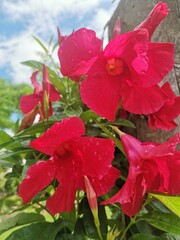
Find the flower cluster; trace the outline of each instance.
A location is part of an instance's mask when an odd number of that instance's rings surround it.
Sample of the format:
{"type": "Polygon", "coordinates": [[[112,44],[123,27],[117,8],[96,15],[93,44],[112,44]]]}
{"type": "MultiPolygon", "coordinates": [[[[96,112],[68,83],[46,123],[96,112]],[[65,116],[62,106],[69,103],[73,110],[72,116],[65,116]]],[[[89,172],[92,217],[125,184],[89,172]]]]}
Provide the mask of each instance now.
{"type": "MultiPolygon", "coordinates": [[[[59,43],[58,58],[59,56],[61,74],[79,86],[80,95],[85,108],[93,111],[104,119],[113,121],[120,116],[119,112],[129,112],[135,114],[144,114],[148,116],[149,126],[153,129],[159,128],[169,130],[177,126],[174,120],[180,113],[180,97],[175,96],[169,84],[165,83],[160,88],[159,84],[174,66],[174,47],[172,43],[151,42],[152,35],[158,25],[168,14],[167,4],[159,2],[146,19],[132,31],[121,34],[119,18],[114,29],[114,37],[103,50],[102,45],[102,40],[98,38],[93,30],[82,28],[63,38],[58,28],[59,43]]],[[[44,133],[30,143],[30,147],[49,156],[49,160],[40,160],[29,168],[26,175],[19,188],[19,195],[26,205],[36,194],[44,189],[54,181],[56,188],[54,192],[47,201],[47,209],[53,214],[71,211],[74,206],[77,190],[83,190],[89,197],[88,185],[93,189],[93,198],[107,193],[114,185],[116,180],[120,175],[120,171],[111,165],[114,158],[115,143],[111,140],[103,137],[94,137],[86,135],[84,123],[80,117],[72,116],[57,122],[44,133]]],[[[178,184],[180,177],[178,169],[180,165],[180,152],[175,148],[180,141],[178,133],[164,144],[149,142],[142,143],[135,138],[119,131],[124,152],[129,162],[128,176],[122,188],[111,198],[101,204],[112,204],[116,202],[120,203],[125,214],[132,216],[139,212],[147,192],[152,192],[172,194],[180,194],[180,188],[178,184]]],[[[42,69],[43,75],[42,88],[35,78],[39,71],[33,73],[31,79],[35,93],[21,98],[20,106],[23,113],[28,114],[32,112],[40,113],[40,120],[46,119],[52,115],[52,102],[56,101],[61,99],[60,94],[49,81],[46,66],[42,69]]]]}

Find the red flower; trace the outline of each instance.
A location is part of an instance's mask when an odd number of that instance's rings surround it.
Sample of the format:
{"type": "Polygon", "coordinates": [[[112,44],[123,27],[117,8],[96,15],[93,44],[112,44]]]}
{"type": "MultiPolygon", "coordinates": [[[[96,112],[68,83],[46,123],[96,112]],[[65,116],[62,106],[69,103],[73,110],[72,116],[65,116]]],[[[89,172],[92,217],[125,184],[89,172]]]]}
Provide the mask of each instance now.
{"type": "Polygon", "coordinates": [[[85,129],[82,120],[77,117],[72,117],[68,119],[64,119],[61,123],[56,123],[40,137],[30,143],[30,146],[46,154],[51,156],[49,160],[44,161],[40,161],[28,169],[26,177],[20,185],[19,190],[19,195],[23,200],[25,204],[31,200],[35,195],[50,184],[53,179],[57,180],[59,184],[53,196],[48,199],[47,204],[47,208],[53,215],[62,212],[68,212],[72,210],[74,206],[75,195],[77,189],[81,189],[85,191],[84,176],[86,175],[90,181],[97,196],[104,194],[113,186],[116,179],[120,173],[116,168],[112,167],[111,162],[114,156],[114,142],[108,139],[97,138],[81,136],[85,134],[85,129]]]}
{"type": "Polygon", "coordinates": [[[137,114],[149,114],[158,111],[164,104],[166,100],[166,96],[161,91],[157,84],[161,81],[172,68],[174,64],[173,54],[174,48],[172,43],[153,43],[149,42],[149,37],[163,18],[167,15],[166,5],[159,4],[146,20],[143,24],[144,28],[138,27],[138,29],[128,33],[119,35],[113,38],[103,51],[100,50],[101,41],[95,37],[93,30],[81,29],[75,32],[63,41],[59,49],[59,57],[61,64],[61,69],[63,74],[75,80],[79,79],[83,75],[87,75],[81,85],[80,91],[83,102],[91,109],[101,116],[113,121],[115,117],[117,109],[120,103],[127,111],[137,114]],[[153,17],[152,21],[148,19],[153,17]],[[157,24],[154,23],[157,18],[157,24]]]}
{"type": "Polygon", "coordinates": [[[65,38],[61,44],[58,52],[58,56],[60,61],[60,65],[62,74],[69,77],[73,80],[75,81],[79,81],[82,76],[86,75],[87,72],[96,59],[99,52],[101,48],[102,43],[101,40],[96,37],[96,33],[92,30],[87,29],[85,28],[81,28],[65,38]]]}
{"type": "Polygon", "coordinates": [[[141,209],[144,198],[146,192],[165,192],[169,194],[180,194],[180,187],[179,183],[180,177],[180,173],[179,169],[180,165],[180,153],[176,149],[176,145],[180,142],[180,138],[178,134],[177,134],[168,141],[163,144],[151,143],[153,142],[146,143],[142,143],[133,137],[127,134],[122,134],[121,137],[122,143],[130,165],[129,168],[129,173],[126,181],[121,190],[115,195],[110,199],[102,203],[107,204],[118,202],[122,205],[123,212],[129,216],[133,216],[141,209]]]}
{"type": "Polygon", "coordinates": [[[156,5],[145,20],[139,25],[134,29],[139,29],[146,28],[148,30],[149,34],[149,38],[151,38],[152,35],[155,30],[161,22],[168,14],[169,10],[167,8],[167,4],[165,3],[160,2],[156,4],[156,5]]]}
{"type": "Polygon", "coordinates": [[[36,108],[39,103],[41,104],[41,109],[43,116],[43,118],[46,118],[46,111],[44,103],[47,101],[47,105],[49,105],[50,106],[46,106],[48,111],[48,116],[51,116],[52,114],[52,103],[50,102],[54,102],[60,99],[60,94],[55,88],[52,84],[51,85],[48,78],[48,74],[45,64],[43,67],[43,75],[42,86],[39,84],[36,78],[36,77],[39,72],[39,70],[34,72],[31,77],[31,82],[34,88],[34,90],[33,94],[27,95],[22,96],[20,100],[20,108],[24,114],[26,114],[33,110],[35,108],[36,108]]]}
{"type": "Polygon", "coordinates": [[[154,130],[157,128],[165,129],[166,130],[170,130],[176,127],[177,127],[176,121],[175,123],[174,120],[180,113],[180,96],[175,96],[175,95],[172,90],[169,83],[168,82],[164,84],[161,89],[163,90],[164,94],[168,95],[167,96],[167,100],[163,106],[158,111],[154,113],[149,115],[148,122],[150,127],[154,130]]]}
{"type": "Polygon", "coordinates": [[[99,115],[113,121],[115,117],[118,106],[121,102],[125,110],[137,114],[148,114],[159,110],[161,106],[165,103],[166,97],[157,85],[173,67],[173,45],[169,43],[152,43],[148,42],[148,32],[145,30],[138,30],[117,36],[116,38],[112,39],[105,49],[103,53],[99,54],[98,58],[91,67],[87,73],[87,77],[82,82],[80,90],[82,99],[85,104],[99,115]]]}

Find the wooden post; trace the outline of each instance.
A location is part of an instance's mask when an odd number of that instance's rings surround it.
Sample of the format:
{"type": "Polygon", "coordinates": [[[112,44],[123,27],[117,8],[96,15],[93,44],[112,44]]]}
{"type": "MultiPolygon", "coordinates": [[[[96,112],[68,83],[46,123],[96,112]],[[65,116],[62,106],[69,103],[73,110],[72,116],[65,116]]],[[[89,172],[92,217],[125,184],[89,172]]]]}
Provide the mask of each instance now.
{"type": "MultiPolygon", "coordinates": [[[[167,76],[164,81],[169,81],[173,90],[177,94],[175,95],[180,95],[180,0],[166,0],[162,2],[167,3],[170,10],[169,14],[166,18],[158,27],[155,32],[153,36],[152,41],[159,42],[173,42],[175,45],[175,63],[174,68],[167,76]]],[[[159,1],[157,0],[121,0],[118,6],[108,24],[108,29],[109,39],[111,39],[115,22],[119,15],[121,22],[121,26],[122,32],[127,32],[132,30],[142,22],[148,15],[153,8],[159,1]]],[[[169,131],[163,131],[158,129],[154,131],[150,129],[148,125],[146,116],[136,115],[131,115],[130,119],[136,126],[135,132],[130,133],[134,135],[140,140],[145,141],[150,141],[163,142],[170,138],[176,132],[180,130],[180,122],[178,118],[177,121],[179,125],[175,130],[169,131]]]]}

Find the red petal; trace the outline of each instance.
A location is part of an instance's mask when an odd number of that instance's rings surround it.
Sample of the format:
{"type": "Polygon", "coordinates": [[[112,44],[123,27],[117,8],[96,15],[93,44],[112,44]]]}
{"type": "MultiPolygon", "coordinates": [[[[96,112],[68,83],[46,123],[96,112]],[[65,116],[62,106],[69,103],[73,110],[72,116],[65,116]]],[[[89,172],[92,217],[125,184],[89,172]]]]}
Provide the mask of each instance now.
{"type": "Polygon", "coordinates": [[[30,143],[30,146],[35,149],[48,155],[53,155],[54,151],[63,143],[67,141],[72,140],[79,137],[85,133],[85,130],[83,122],[80,118],[76,117],[72,117],[65,119],[60,123],[58,122],[56,123],[42,135],[38,138],[30,143]]]}
{"type": "Polygon", "coordinates": [[[41,96],[40,96],[36,94],[31,94],[29,95],[25,95],[21,97],[20,102],[20,108],[23,113],[26,114],[28,113],[35,108],[42,99],[41,96]]]}
{"type": "Polygon", "coordinates": [[[162,87],[161,88],[161,89],[167,96],[169,100],[174,100],[175,96],[174,92],[172,90],[169,82],[165,82],[167,83],[164,83],[162,87]]]}
{"type": "Polygon", "coordinates": [[[104,50],[104,55],[106,59],[113,58],[120,58],[124,60],[127,64],[131,62],[134,58],[136,55],[135,51],[133,49],[134,43],[136,40],[138,34],[141,33],[141,30],[136,30],[138,31],[133,31],[123,34],[120,35],[112,39],[108,44],[104,50]]]}
{"type": "Polygon", "coordinates": [[[92,179],[91,182],[95,191],[98,197],[99,196],[100,196],[107,193],[110,189],[114,186],[115,182],[120,175],[120,171],[117,169],[113,167],[111,167],[103,178],[101,179],[95,178],[97,179],[92,179]]]}
{"type": "Polygon", "coordinates": [[[123,85],[122,95],[123,101],[123,105],[124,109],[132,113],[137,114],[148,114],[156,112],[161,108],[167,99],[167,98],[161,90],[158,85],[152,87],[146,88],[144,88],[140,85],[132,85],[131,83],[127,83],[123,85]]]}
{"type": "Polygon", "coordinates": [[[132,66],[134,70],[138,75],[142,75],[147,71],[149,64],[148,65],[148,60],[147,56],[148,46],[147,41],[148,43],[148,32],[145,30],[140,30],[142,31],[137,34],[136,40],[134,44],[133,48],[135,51],[137,56],[132,60],[132,66]]]}
{"type": "Polygon", "coordinates": [[[49,100],[50,102],[54,102],[61,99],[60,94],[51,83],[50,86],[50,93],[49,100]]]}
{"type": "Polygon", "coordinates": [[[174,66],[174,45],[171,43],[148,43],[148,50],[147,55],[149,68],[147,70],[145,74],[140,76],[138,80],[142,85],[142,87],[148,87],[156,85],[158,83],[163,80],[166,75],[171,71],[174,66]]]}
{"type": "Polygon", "coordinates": [[[34,88],[34,93],[38,95],[39,94],[42,92],[42,87],[38,82],[36,78],[36,77],[39,72],[39,70],[38,70],[34,72],[33,73],[31,76],[31,82],[34,88]]]}
{"type": "MultiPolygon", "coordinates": [[[[177,133],[167,141],[166,142],[162,144],[158,144],[157,146],[152,147],[149,151],[144,154],[144,157],[149,158],[162,157],[166,155],[169,156],[174,154],[176,149],[177,144],[179,144],[180,142],[180,137],[179,133],[177,133]]],[[[148,146],[151,143],[147,143],[148,146]]]]}
{"type": "Polygon", "coordinates": [[[80,91],[82,99],[82,100],[88,107],[101,116],[106,118],[109,120],[113,121],[115,118],[117,108],[121,98],[121,78],[118,76],[113,76],[107,73],[105,66],[106,62],[106,61],[102,54],[99,57],[93,65],[88,73],[88,75],[83,81],[81,85],[80,91]]]}
{"type": "Polygon", "coordinates": [[[51,214],[54,215],[58,213],[67,212],[71,212],[74,206],[74,205],[76,190],[74,186],[73,182],[69,181],[67,183],[59,184],[59,185],[55,191],[54,195],[50,198],[48,200],[46,204],[47,207],[51,214]]]}
{"type": "Polygon", "coordinates": [[[85,75],[95,60],[97,56],[100,51],[102,42],[101,41],[101,40],[97,38],[95,32],[91,30],[85,28],[81,28],[70,35],[64,39],[60,46],[58,53],[59,58],[61,67],[61,71],[64,76],[67,76],[76,81],[78,81],[79,80],[81,76],[85,75]]]}
{"type": "Polygon", "coordinates": [[[46,160],[48,161],[42,161],[38,162],[30,167],[27,172],[25,179],[22,182],[19,187],[18,194],[23,200],[24,204],[25,204],[31,200],[35,195],[49,185],[55,177],[55,167],[52,161],[50,160],[46,160]]]}
{"type": "Polygon", "coordinates": [[[100,178],[104,177],[111,167],[111,163],[114,157],[114,143],[112,140],[108,139],[97,138],[91,137],[81,137],[81,138],[74,141],[73,142],[73,146],[78,149],[81,153],[82,157],[82,169],[83,175],[90,176],[92,177],[102,179],[100,178]]]}
{"type": "Polygon", "coordinates": [[[102,202],[103,205],[108,204],[112,204],[118,202],[122,205],[122,211],[127,215],[131,217],[135,215],[135,214],[139,212],[142,206],[144,196],[146,192],[146,186],[144,186],[143,181],[143,175],[138,172],[135,170],[133,174],[131,170],[130,171],[128,177],[125,183],[119,192],[114,195],[113,197],[106,201],[102,202]]]}
{"type": "Polygon", "coordinates": [[[43,78],[42,82],[43,88],[43,93],[45,90],[48,95],[49,95],[50,89],[50,84],[48,76],[48,72],[46,67],[47,66],[43,65],[43,78]]]}
{"type": "Polygon", "coordinates": [[[168,181],[167,190],[168,194],[175,195],[180,195],[180,169],[180,152],[178,151],[177,150],[174,156],[170,156],[169,160],[168,158],[168,163],[167,163],[169,172],[169,174],[170,172],[168,181]]]}

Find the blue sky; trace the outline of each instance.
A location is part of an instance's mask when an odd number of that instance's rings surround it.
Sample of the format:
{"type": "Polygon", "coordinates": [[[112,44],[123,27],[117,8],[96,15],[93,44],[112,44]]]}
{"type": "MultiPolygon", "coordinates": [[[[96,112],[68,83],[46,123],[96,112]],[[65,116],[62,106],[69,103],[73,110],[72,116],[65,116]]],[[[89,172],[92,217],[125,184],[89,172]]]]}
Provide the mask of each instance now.
{"type": "Polygon", "coordinates": [[[29,79],[32,71],[27,67],[20,64],[20,62],[33,59],[38,61],[41,57],[37,54],[41,49],[38,44],[33,40],[32,35],[36,36],[46,44],[52,35],[56,38],[57,34],[56,27],[59,26],[63,35],[68,35],[74,30],[83,27],[91,28],[97,32],[98,37],[101,37],[103,28],[111,16],[118,4],[119,0],[114,1],[110,0],[1,0],[0,36],[0,77],[15,82],[20,82],[29,83],[29,79]]]}

